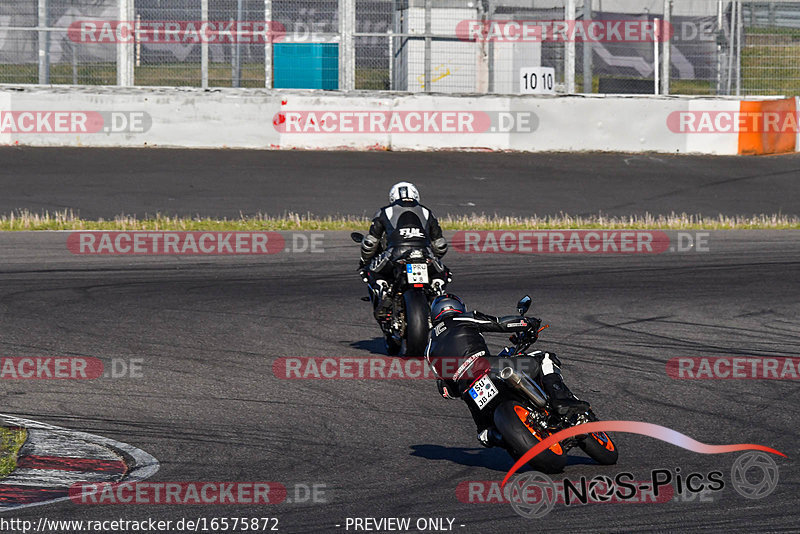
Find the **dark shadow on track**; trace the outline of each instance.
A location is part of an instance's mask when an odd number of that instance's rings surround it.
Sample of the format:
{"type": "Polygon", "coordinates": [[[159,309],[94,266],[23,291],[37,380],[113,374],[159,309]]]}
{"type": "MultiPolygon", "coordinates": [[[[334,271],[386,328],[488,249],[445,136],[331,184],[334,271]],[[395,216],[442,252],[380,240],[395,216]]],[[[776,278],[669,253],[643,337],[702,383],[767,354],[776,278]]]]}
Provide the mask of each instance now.
{"type": "MultiPolygon", "coordinates": [[[[413,451],[410,455],[433,460],[447,460],[453,463],[470,467],[483,467],[490,470],[506,472],[511,468],[514,462],[510,456],[501,448],[484,449],[484,448],[448,447],[430,444],[410,446],[413,451]]],[[[580,465],[600,465],[592,459],[584,456],[568,455],[567,466],[580,465]]]]}
{"type": "Polygon", "coordinates": [[[367,351],[373,354],[387,356],[383,338],[381,336],[367,340],[361,340],[350,343],[350,347],[361,350],[367,351]]]}
{"type": "Polygon", "coordinates": [[[513,464],[511,457],[503,450],[498,448],[490,449],[477,447],[473,448],[461,447],[448,447],[430,444],[411,445],[412,452],[411,456],[421,457],[431,460],[446,460],[456,464],[472,467],[482,467],[497,471],[507,472],[513,464]]]}

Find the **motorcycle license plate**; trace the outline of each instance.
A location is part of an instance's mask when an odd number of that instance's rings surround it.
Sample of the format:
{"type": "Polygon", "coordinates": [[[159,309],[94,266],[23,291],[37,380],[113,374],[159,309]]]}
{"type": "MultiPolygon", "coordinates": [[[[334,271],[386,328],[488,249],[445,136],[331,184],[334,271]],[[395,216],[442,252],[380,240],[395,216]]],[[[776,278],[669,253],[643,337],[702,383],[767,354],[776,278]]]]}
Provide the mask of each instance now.
{"type": "Polygon", "coordinates": [[[469,393],[473,400],[477,405],[482,410],[499,392],[492,382],[488,375],[485,375],[474,384],[474,386],[469,389],[469,393]]]}
{"type": "Polygon", "coordinates": [[[413,284],[426,284],[429,282],[427,264],[421,263],[414,263],[406,265],[408,283],[413,284]]]}

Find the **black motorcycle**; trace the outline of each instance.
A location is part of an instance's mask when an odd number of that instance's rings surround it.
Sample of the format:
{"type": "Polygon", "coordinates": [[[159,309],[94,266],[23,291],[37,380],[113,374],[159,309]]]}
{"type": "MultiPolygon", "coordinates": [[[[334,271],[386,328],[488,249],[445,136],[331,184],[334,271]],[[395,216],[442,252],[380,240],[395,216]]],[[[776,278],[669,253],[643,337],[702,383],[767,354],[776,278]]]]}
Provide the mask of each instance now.
{"type": "MultiPolygon", "coordinates": [[[[374,272],[382,271],[387,263],[391,263],[393,276],[389,282],[392,299],[390,308],[376,312],[376,319],[383,332],[386,350],[389,355],[398,355],[405,340],[406,356],[422,356],[428,342],[431,325],[430,316],[430,304],[435,297],[445,293],[445,287],[452,279],[450,273],[428,248],[414,248],[405,250],[389,250],[377,255],[370,263],[369,269],[374,272]]],[[[354,231],[351,235],[352,240],[360,244],[364,236],[360,233],[354,231]]],[[[371,301],[376,298],[372,290],[369,297],[365,297],[361,300],[371,301]]],[[[366,272],[362,271],[363,282],[369,283],[366,272]]],[[[379,303],[373,302],[373,308],[377,310],[379,303]]]]}
{"type": "MultiPolygon", "coordinates": [[[[512,336],[513,348],[506,347],[499,355],[501,364],[498,369],[493,369],[476,380],[467,393],[480,409],[490,411],[496,428],[502,436],[503,446],[516,461],[538,443],[553,434],[566,428],[598,420],[591,409],[582,413],[569,413],[560,416],[552,411],[547,395],[541,387],[541,370],[537,360],[525,352],[538,338],[531,332],[522,332],[512,336]]],[[[541,471],[550,473],[561,472],[567,463],[567,451],[576,446],[600,464],[609,465],[616,463],[618,456],[618,450],[612,439],[604,432],[597,432],[566,439],[553,445],[532,459],[528,464],[541,471]]],[[[531,306],[531,299],[527,295],[518,302],[518,312],[522,318],[531,306]]]]}

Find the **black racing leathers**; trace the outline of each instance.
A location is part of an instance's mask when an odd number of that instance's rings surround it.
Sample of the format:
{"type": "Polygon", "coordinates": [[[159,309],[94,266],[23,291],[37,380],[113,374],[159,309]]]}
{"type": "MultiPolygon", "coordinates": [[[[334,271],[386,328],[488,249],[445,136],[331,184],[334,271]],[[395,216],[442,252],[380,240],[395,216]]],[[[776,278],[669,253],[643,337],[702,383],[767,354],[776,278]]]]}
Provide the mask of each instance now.
{"type": "Polygon", "coordinates": [[[540,323],[538,319],[521,317],[517,315],[497,317],[474,311],[468,313],[451,316],[438,323],[431,331],[431,337],[426,353],[426,358],[438,377],[444,381],[449,390],[462,393],[468,389],[475,380],[484,374],[488,367],[489,361],[485,359],[491,355],[481,332],[522,332],[528,330],[536,331],[540,323]]]}
{"type": "Polygon", "coordinates": [[[411,248],[416,249],[430,248],[437,258],[441,258],[447,251],[447,241],[443,236],[441,228],[436,218],[429,209],[415,201],[399,200],[380,209],[373,218],[368,234],[364,237],[361,247],[361,257],[362,265],[366,264],[380,252],[388,250],[402,252],[411,248]]]}
{"type": "Polygon", "coordinates": [[[539,319],[514,316],[495,317],[475,311],[446,318],[432,329],[430,342],[426,350],[426,358],[429,364],[437,375],[440,391],[446,397],[461,397],[467,405],[480,433],[484,429],[491,427],[493,423],[487,414],[483,414],[471,399],[467,391],[473,383],[491,369],[492,361],[497,359],[492,356],[481,333],[486,332],[521,332],[530,330],[535,338],[540,323],[539,319]]]}

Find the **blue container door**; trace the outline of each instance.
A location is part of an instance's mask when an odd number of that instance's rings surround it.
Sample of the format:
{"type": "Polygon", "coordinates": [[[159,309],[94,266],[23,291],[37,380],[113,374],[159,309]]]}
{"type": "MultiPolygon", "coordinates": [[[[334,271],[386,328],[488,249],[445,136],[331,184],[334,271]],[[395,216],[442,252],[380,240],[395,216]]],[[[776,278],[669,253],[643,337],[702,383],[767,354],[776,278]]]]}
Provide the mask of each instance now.
{"type": "Polygon", "coordinates": [[[280,88],[315,89],[338,90],[338,43],[278,43],[273,46],[273,87],[280,88]]]}

